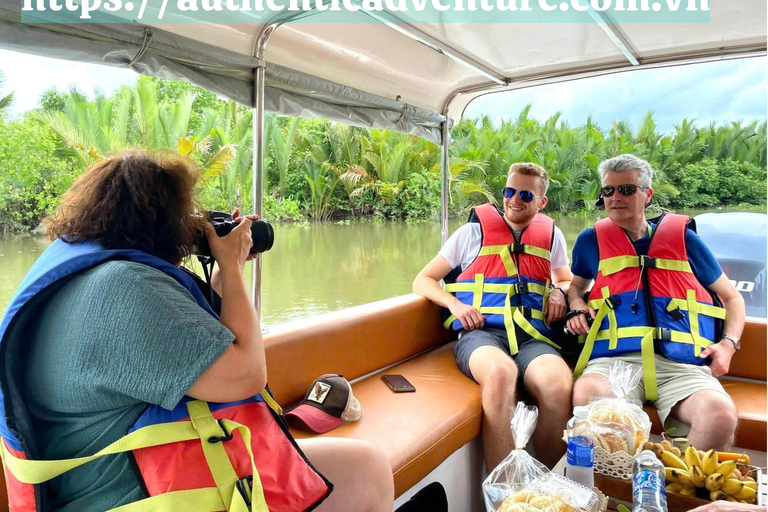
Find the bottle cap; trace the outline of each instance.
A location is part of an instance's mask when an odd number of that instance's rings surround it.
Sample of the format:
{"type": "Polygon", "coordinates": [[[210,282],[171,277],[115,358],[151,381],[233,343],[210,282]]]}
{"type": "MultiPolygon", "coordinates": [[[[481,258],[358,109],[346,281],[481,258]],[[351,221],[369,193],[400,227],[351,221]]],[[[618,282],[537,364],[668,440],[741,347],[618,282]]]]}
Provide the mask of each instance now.
{"type": "Polygon", "coordinates": [[[583,406],[578,406],[574,407],[573,413],[575,417],[584,418],[588,417],[589,413],[589,409],[587,407],[583,406]]]}

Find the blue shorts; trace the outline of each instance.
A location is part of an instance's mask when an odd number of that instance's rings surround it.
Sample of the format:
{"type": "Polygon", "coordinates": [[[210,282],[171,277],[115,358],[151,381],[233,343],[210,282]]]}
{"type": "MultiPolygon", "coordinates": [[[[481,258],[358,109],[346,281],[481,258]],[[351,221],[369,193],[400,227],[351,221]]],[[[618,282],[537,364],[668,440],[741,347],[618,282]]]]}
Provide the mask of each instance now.
{"type": "MultiPolygon", "coordinates": [[[[499,348],[510,356],[510,349],[506,330],[492,327],[463,332],[454,348],[454,355],[458,368],[468,377],[476,381],[472,375],[469,366],[469,360],[473,351],[482,346],[491,346],[499,348]]],[[[526,370],[529,364],[540,355],[551,354],[562,357],[559,351],[550,344],[533,339],[525,333],[527,340],[522,336],[518,336],[518,353],[512,357],[518,368],[518,379],[522,381],[526,370]]]]}

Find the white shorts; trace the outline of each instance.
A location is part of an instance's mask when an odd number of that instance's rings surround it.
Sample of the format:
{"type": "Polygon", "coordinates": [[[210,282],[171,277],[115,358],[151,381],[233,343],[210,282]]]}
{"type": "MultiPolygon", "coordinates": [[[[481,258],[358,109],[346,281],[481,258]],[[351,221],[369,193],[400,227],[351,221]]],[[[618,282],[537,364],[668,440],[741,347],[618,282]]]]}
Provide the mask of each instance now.
{"type": "MultiPolygon", "coordinates": [[[[689,426],[676,418],[670,417],[670,411],[679,402],[699,391],[706,390],[716,391],[730,397],[717,379],[712,376],[710,366],[700,366],[674,362],[655,353],[655,360],[658,394],[659,398],[652,403],[657,410],[665,430],[676,427],[675,436],[683,436],[688,434],[689,426]]],[[[589,361],[583,374],[595,374],[608,378],[610,368],[617,359],[642,368],[642,358],[640,352],[618,356],[599,358],[589,361]]],[[[629,394],[630,398],[646,403],[644,384],[644,378],[641,378],[637,388],[629,394]]]]}

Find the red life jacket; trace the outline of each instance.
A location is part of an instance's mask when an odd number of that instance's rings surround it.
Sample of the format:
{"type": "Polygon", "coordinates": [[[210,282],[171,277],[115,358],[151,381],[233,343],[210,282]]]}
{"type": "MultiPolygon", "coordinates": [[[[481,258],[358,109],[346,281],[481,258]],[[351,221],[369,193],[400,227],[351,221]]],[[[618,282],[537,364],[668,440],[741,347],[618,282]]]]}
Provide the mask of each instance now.
{"type": "MultiPolygon", "coordinates": [[[[522,233],[520,243],[516,243],[511,229],[504,219],[502,214],[492,203],[473,208],[482,230],[482,243],[480,251],[473,261],[458,277],[455,283],[446,284],[446,291],[452,292],[462,303],[473,306],[485,316],[485,326],[507,329],[511,355],[518,353],[518,348],[514,325],[517,325],[534,338],[559,348],[551,339],[555,334],[546,323],[542,310],[550,291],[551,267],[551,252],[554,236],[554,221],[546,215],[538,213],[522,233]]],[[[444,325],[458,331],[462,329],[462,323],[452,315],[444,325]]]]}
{"type": "Polygon", "coordinates": [[[705,364],[708,360],[697,357],[702,350],[719,339],[716,319],[724,319],[726,310],[715,305],[713,295],[695,278],[688,259],[684,236],[691,218],[683,215],[664,214],[652,234],[647,256],[638,255],[633,244],[622,228],[609,219],[601,219],[595,226],[599,257],[598,275],[589,296],[589,304],[597,313],[576,367],[577,376],[583,371],[589,359],[613,356],[638,351],[642,353],[646,396],[651,401],[657,399],[654,353],[659,353],[669,359],[683,363],[699,365],[705,364]]]}

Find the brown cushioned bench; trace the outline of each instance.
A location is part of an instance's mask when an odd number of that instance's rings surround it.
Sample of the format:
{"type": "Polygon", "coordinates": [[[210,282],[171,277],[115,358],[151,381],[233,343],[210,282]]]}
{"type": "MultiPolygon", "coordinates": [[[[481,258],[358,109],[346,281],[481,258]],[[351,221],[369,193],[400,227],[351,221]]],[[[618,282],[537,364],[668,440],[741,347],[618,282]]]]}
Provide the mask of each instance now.
{"type": "MultiPolygon", "coordinates": [[[[395,394],[375,375],[355,383],[352,389],[362,404],[363,416],[359,422],[347,424],[323,435],[366,440],[385,449],[392,464],[398,496],[433,470],[448,456],[480,433],[481,408],[479,387],[459,372],[453,359],[452,350],[455,342],[443,344],[454,336],[440,326],[439,309],[424,299],[412,294],[279,326],[265,338],[270,386],[281,404],[289,404],[300,400],[315,378],[325,373],[342,373],[351,381],[415,355],[419,355],[386,371],[403,374],[418,390],[412,394],[395,394]]],[[[730,376],[762,382],[723,380],[723,384],[736,403],[739,419],[736,446],[764,451],[766,446],[766,323],[748,323],[743,338],[743,348],[733,358],[730,376]]],[[[654,423],[654,433],[661,433],[661,427],[655,408],[646,407],[654,423]]],[[[311,433],[294,428],[296,438],[310,437],[311,433]]]]}

